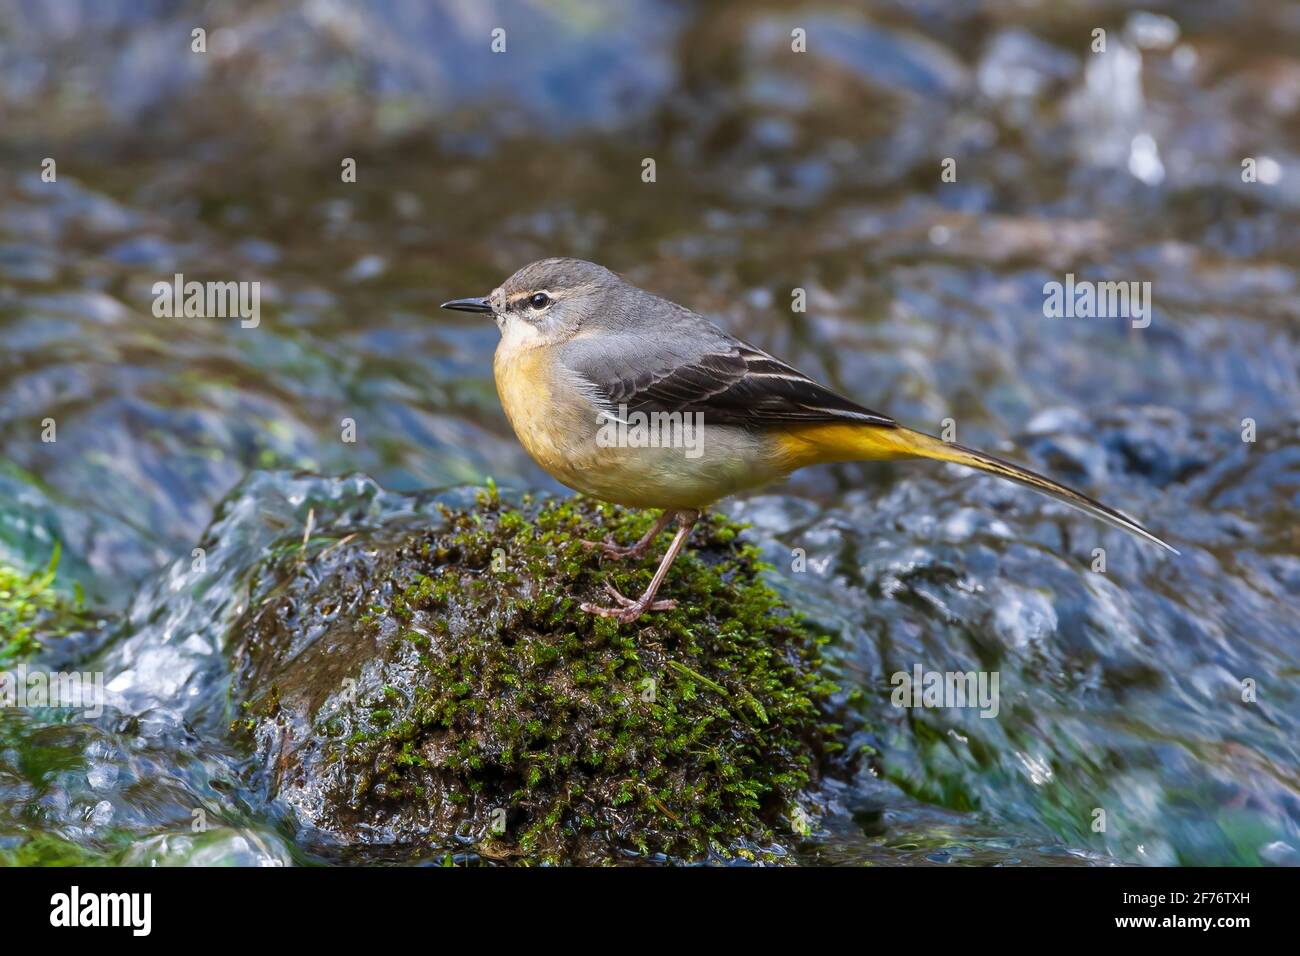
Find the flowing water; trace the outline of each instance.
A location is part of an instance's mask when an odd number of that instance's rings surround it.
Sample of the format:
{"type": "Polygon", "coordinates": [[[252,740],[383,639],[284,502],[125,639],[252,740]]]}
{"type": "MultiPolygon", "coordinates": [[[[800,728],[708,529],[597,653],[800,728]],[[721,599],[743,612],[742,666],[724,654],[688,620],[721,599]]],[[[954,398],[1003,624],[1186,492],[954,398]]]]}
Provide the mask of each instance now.
{"type": "Polygon", "coordinates": [[[836,636],[830,652],[840,685],[862,691],[867,759],[856,779],[826,784],[818,831],[795,852],[805,862],[1300,864],[1300,7],[1270,3],[1068,4],[893,2],[875,4],[502,2],[252,3],[202,15],[202,4],[56,2],[0,4],[0,559],[21,569],[43,566],[59,542],[61,587],[78,581],[102,623],[46,645],[40,664],[104,671],[109,707],[97,718],[50,708],[0,710],[0,859],[223,863],[311,862],[282,809],[264,799],[229,734],[228,676],[221,652],[263,557],[317,526],[420,522],[431,490],[478,483],[562,493],[521,451],[499,409],[489,371],[497,330],[479,318],[436,310],[445,298],[484,294],[522,263],[553,254],[588,257],[696,310],[903,423],[1026,461],[1135,515],[1182,552],[1175,558],[995,479],[924,464],[824,466],[724,507],[750,524],[790,602],[836,636]],[[997,673],[999,711],[892,707],[892,674],[922,670],[997,673]],[[186,280],[260,282],[260,321],[155,316],[153,285],[186,280]],[[1047,316],[1044,285],[1068,280],[1150,283],[1150,320],[1047,316]],[[190,50],[195,26],[207,28],[207,52],[190,50]],[[494,27],[506,28],[506,53],[490,52],[494,27]],[[806,30],[807,53],[791,52],[792,29],[806,30]]]}

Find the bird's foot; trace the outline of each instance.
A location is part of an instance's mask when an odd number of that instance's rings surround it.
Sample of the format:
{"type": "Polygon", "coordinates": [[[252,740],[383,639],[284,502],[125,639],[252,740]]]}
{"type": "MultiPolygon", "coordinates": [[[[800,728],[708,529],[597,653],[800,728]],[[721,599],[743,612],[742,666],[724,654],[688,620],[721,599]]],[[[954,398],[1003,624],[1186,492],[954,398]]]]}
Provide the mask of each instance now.
{"type": "Polygon", "coordinates": [[[631,623],[648,611],[663,611],[675,609],[678,602],[674,599],[652,600],[652,595],[643,595],[640,599],[634,600],[626,597],[609,583],[605,581],[604,588],[617,603],[619,607],[608,607],[586,602],[581,605],[582,611],[600,616],[616,618],[620,623],[631,623]]]}
{"type": "Polygon", "coordinates": [[[612,536],[608,536],[602,541],[582,540],[581,545],[588,550],[599,550],[602,556],[615,559],[638,558],[643,557],[649,549],[650,542],[644,541],[631,546],[619,546],[612,536]]]}

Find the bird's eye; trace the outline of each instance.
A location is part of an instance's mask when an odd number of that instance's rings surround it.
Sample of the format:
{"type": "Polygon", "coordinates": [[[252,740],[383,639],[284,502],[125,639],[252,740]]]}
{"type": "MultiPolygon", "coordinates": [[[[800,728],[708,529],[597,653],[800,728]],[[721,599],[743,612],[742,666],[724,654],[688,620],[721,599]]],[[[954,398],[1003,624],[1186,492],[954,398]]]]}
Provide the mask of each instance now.
{"type": "Polygon", "coordinates": [[[545,292],[538,292],[529,297],[529,305],[534,309],[541,309],[546,307],[551,301],[550,297],[545,292]]]}

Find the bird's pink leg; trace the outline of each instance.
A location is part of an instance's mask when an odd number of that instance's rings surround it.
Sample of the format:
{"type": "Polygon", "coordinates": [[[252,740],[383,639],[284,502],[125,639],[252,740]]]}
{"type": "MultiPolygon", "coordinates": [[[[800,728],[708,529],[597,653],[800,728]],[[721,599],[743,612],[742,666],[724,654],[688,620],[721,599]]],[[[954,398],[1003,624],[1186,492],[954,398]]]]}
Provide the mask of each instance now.
{"type": "Polygon", "coordinates": [[[677,600],[656,601],[654,597],[699,517],[699,511],[682,511],[677,514],[678,529],[670,546],[645,592],[636,600],[630,599],[620,593],[607,581],[604,588],[620,606],[614,607],[599,606],[589,602],[581,605],[583,611],[597,615],[617,618],[622,623],[631,623],[648,610],[671,610],[677,606],[677,600]]]}

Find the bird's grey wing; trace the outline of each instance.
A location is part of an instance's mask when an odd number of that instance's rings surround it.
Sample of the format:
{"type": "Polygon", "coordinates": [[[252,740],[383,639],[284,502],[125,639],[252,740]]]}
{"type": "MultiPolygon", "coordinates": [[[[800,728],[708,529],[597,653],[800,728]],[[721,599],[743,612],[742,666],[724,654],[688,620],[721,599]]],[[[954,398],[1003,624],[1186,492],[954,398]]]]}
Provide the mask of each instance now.
{"type": "Polygon", "coordinates": [[[896,428],[895,420],[868,409],[840,395],[764,351],[732,337],[701,318],[689,337],[682,335],[684,329],[665,329],[657,338],[621,336],[606,338],[571,349],[565,360],[570,369],[604,399],[608,410],[701,413],[705,423],[763,429],[786,425],[851,421],[896,428]]]}

